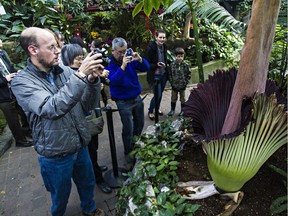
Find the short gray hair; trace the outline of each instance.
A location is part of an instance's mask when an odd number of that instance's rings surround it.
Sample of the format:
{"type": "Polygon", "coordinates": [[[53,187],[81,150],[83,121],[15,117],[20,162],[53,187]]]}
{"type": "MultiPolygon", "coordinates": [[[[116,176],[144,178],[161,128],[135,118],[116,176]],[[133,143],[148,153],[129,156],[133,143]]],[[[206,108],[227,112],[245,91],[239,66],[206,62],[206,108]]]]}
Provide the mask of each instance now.
{"type": "Polygon", "coordinates": [[[112,50],[113,50],[120,47],[124,47],[126,46],[127,48],[127,43],[125,39],[121,37],[116,37],[118,38],[114,38],[112,42],[112,50]]]}

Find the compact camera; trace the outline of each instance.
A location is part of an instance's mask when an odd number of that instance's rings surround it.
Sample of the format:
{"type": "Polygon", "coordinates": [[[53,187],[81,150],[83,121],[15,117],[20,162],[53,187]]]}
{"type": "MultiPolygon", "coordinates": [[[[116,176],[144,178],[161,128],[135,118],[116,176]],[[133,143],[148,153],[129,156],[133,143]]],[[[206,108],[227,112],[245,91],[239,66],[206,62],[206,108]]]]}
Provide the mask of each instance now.
{"type": "Polygon", "coordinates": [[[131,48],[128,48],[126,52],[126,57],[131,57],[132,59],[133,51],[131,48]]]}

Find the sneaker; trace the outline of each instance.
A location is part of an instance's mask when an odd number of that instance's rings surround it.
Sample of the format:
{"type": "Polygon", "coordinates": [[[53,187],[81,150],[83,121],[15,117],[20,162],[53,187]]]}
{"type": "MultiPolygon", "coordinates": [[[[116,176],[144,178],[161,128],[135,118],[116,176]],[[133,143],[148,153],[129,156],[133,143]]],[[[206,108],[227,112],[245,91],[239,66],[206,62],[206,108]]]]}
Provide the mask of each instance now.
{"type": "Polygon", "coordinates": [[[106,216],[106,215],[105,211],[99,208],[96,209],[96,210],[90,213],[87,213],[83,212],[83,216],[106,216]]]}

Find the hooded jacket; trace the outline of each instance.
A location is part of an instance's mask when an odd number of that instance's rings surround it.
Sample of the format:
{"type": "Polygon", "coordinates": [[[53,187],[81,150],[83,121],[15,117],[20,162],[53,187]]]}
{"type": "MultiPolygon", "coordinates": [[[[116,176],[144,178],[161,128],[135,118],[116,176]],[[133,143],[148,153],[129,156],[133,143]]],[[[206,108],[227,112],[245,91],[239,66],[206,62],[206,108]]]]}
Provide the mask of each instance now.
{"type": "Polygon", "coordinates": [[[82,147],[87,146],[91,138],[84,113],[95,108],[100,94],[100,79],[96,80],[95,83],[86,82],[80,79],[75,75],[73,70],[63,65],[54,67],[51,72],[54,76],[54,85],[49,82],[47,78],[47,73],[39,70],[28,60],[27,66],[12,80],[11,85],[12,90],[19,104],[23,109],[27,117],[32,130],[32,134],[35,148],[38,154],[47,157],[60,157],[75,153],[82,147]]]}

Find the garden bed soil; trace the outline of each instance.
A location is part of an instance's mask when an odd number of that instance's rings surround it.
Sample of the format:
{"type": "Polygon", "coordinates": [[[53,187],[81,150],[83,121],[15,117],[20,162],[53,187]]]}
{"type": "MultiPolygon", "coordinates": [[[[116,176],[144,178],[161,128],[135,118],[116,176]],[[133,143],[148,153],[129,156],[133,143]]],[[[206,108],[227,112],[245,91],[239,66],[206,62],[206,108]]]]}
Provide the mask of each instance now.
{"type": "MultiPolygon", "coordinates": [[[[263,165],[255,176],[251,180],[247,182],[241,190],[245,193],[241,203],[232,215],[235,216],[268,216],[272,215],[270,212],[270,206],[273,200],[281,196],[287,195],[287,189],[283,182],[287,180],[268,166],[270,164],[287,171],[287,145],[285,145],[270,157],[267,162],[263,165]]],[[[206,156],[200,146],[192,145],[193,144],[184,147],[183,153],[178,160],[180,163],[177,173],[179,177],[179,182],[196,181],[212,181],[207,166],[206,156]]],[[[215,216],[224,211],[224,207],[229,200],[222,199],[218,194],[205,199],[189,201],[190,203],[202,205],[195,214],[195,216],[215,216]]],[[[287,211],[277,215],[287,215],[287,211]]]]}

